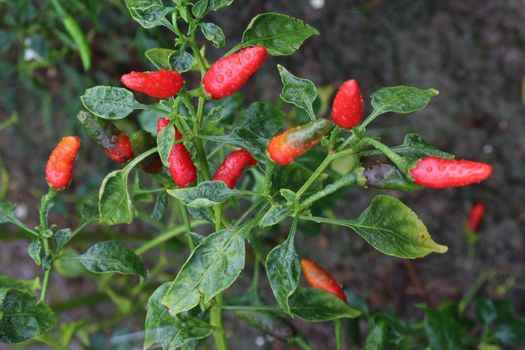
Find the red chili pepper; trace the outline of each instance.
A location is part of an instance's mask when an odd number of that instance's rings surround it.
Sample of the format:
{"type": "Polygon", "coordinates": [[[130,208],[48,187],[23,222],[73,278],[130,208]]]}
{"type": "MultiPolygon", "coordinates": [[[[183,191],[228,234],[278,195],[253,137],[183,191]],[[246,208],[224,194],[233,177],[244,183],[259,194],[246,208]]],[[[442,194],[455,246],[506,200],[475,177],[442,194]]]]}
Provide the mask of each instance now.
{"type": "Polygon", "coordinates": [[[205,90],[215,99],[219,99],[231,95],[242,87],[246,82],[261,66],[267,56],[267,51],[265,47],[261,46],[255,46],[241,50],[238,52],[222,58],[213,64],[204,76],[203,81],[205,90]]]}
{"type": "Polygon", "coordinates": [[[333,125],[329,120],[321,118],[315,120],[297,127],[292,128],[287,130],[281,134],[273,137],[267,147],[267,152],[273,161],[280,165],[287,165],[294,161],[299,156],[303,154],[319,143],[323,136],[327,134],[332,129],[333,125]]]}
{"type": "MultiPolygon", "coordinates": [[[[196,168],[187,149],[182,142],[174,145],[173,146],[168,157],[168,161],[170,165],[169,170],[176,185],[182,188],[196,181],[196,168]]],[[[157,132],[159,132],[169,124],[169,120],[163,118],[159,118],[157,126],[157,132]]],[[[182,136],[174,125],[175,133],[175,139],[178,140],[182,139],[182,136]]]]}
{"type": "Polygon", "coordinates": [[[335,97],[332,108],[332,119],[336,124],[342,128],[352,128],[359,124],[363,118],[364,112],[363,103],[364,99],[361,94],[359,86],[356,80],[352,79],[345,82],[339,89],[335,97]]]}
{"type": "Polygon", "coordinates": [[[470,213],[467,225],[467,229],[473,231],[471,232],[476,232],[479,228],[481,224],[484,217],[485,211],[485,206],[483,203],[479,202],[475,202],[472,207],[470,213]]]}
{"type": "Polygon", "coordinates": [[[324,290],[336,296],[347,304],[347,299],[342,289],[335,279],[334,279],[330,273],[320,266],[313,261],[308,259],[301,259],[301,266],[304,274],[308,282],[312,287],[324,290]]]}
{"type": "Polygon", "coordinates": [[[175,96],[182,88],[184,84],[182,76],[176,70],[158,70],[160,71],[144,72],[133,72],[126,74],[121,77],[121,82],[129,89],[144,93],[154,98],[165,99],[175,96]]]}
{"type": "Polygon", "coordinates": [[[417,185],[435,188],[459,187],[468,185],[478,183],[488,178],[492,172],[492,166],[489,164],[465,160],[444,159],[435,157],[424,157],[418,161],[414,168],[410,170],[410,174],[417,185]]]}
{"type": "Polygon", "coordinates": [[[77,118],[85,128],[89,136],[97,142],[104,150],[104,151],[109,158],[118,163],[125,163],[134,158],[134,154],[131,143],[128,137],[110,121],[97,117],[85,111],[78,112],[77,118]]]}
{"type": "Polygon", "coordinates": [[[228,187],[232,189],[235,185],[236,181],[242,173],[245,167],[249,165],[256,165],[257,162],[248,151],[243,149],[232,152],[229,156],[227,156],[217,170],[211,180],[219,180],[224,182],[228,187]]]}
{"type": "Polygon", "coordinates": [[[52,152],[48,160],[46,167],[46,179],[48,184],[56,190],[60,190],[68,186],[71,182],[75,159],[78,153],[81,142],[79,136],[66,136],[60,141],[52,152]]]}

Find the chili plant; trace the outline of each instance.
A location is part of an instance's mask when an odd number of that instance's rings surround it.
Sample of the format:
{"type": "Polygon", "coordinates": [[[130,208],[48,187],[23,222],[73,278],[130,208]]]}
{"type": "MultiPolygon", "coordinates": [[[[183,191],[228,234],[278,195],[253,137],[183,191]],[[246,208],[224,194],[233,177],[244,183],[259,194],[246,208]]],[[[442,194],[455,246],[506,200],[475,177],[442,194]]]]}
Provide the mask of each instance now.
{"type": "Polygon", "coordinates": [[[438,91],[407,86],[384,87],[364,98],[356,80],[350,79],[338,90],[330,116],[320,115],[315,83],[297,76],[281,65],[276,66],[282,82],[281,103],[255,102],[245,108],[238,89],[253,87],[251,80],[270,55],[276,58],[293,54],[317,30],[298,19],[276,13],[261,13],[252,19],[239,41],[218,61],[210,63],[205,53],[226,44],[221,27],[206,21],[207,15],[232,4],[233,0],[177,0],[172,2],[125,0],[132,18],[145,28],[166,27],[173,35],[174,47],[149,49],[144,53],[158,71],[132,72],[121,77],[122,86],[98,86],[87,89],[81,99],[84,109],[77,117],[109,158],[124,166],[107,174],[100,187],[97,205],[86,205],[78,228],[59,228],[48,223],[48,212],[71,178],[72,157],[57,161],[56,151],[50,158],[56,178],[39,207],[40,225],[32,229],[13,215],[14,204],[3,202],[0,207],[0,221],[13,223],[34,237],[27,252],[43,270],[39,298],[33,296],[38,286],[4,276],[0,282],[0,341],[12,344],[35,337],[57,348],[68,348],[68,341],[42,335],[56,326],[56,314],[45,302],[55,264],[80,263],[86,271],[104,275],[98,279],[99,286],[127,315],[146,306],[144,347],[149,348],[159,344],[163,349],[192,348],[211,335],[217,349],[228,349],[228,340],[223,324],[223,313],[232,311],[240,318],[281,340],[309,349],[308,342],[285,317],[297,317],[310,322],[335,321],[337,348],[341,348],[341,319],[359,317],[362,312],[352,306],[331,276],[329,288],[310,276],[313,288],[300,288],[301,258],[309,253],[297,251],[294,244],[300,225],[327,224],[349,228],[382,254],[408,259],[421,258],[433,252],[446,253],[447,247],[434,241],[416,214],[396,197],[379,194],[357,218],[333,218],[320,215],[314,206],[321,200],[349,187],[390,189],[410,191],[428,187],[443,188],[470,185],[486,179],[493,169],[488,164],[455,159],[454,155],[434,148],[417,134],[408,134],[401,145],[387,146],[378,135],[369,136],[366,128],[379,117],[408,114],[425,108],[438,91]],[[157,196],[149,222],[158,223],[163,232],[131,251],[125,242],[113,240],[96,243],[80,255],[66,253],[68,245],[88,225],[97,223],[104,226],[132,223],[136,218],[144,219],[148,213],[141,200],[146,195],[157,196]],[[166,274],[165,242],[179,241],[184,234],[189,256],[172,277],[166,274]],[[116,273],[139,276],[134,288],[127,288],[130,300],[148,292],[147,306],[135,302],[124,303],[111,276],[116,273]],[[253,282],[245,295],[223,295],[244,272],[248,249],[253,251],[253,282]],[[129,137],[112,123],[132,116],[139,110],[144,129],[129,137]],[[280,132],[285,122],[284,102],[292,105],[309,120],[280,132]],[[263,266],[276,303],[267,306],[260,296],[259,271],[263,266]],[[279,244],[268,248],[266,236],[277,232],[276,227],[289,227],[288,237],[278,237],[279,244]],[[149,272],[141,256],[152,249],[160,248],[159,258],[149,272]],[[383,155],[386,160],[370,162],[369,157],[383,155]],[[305,156],[314,151],[324,159],[305,156]],[[370,100],[371,114],[364,116],[370,100]]]}

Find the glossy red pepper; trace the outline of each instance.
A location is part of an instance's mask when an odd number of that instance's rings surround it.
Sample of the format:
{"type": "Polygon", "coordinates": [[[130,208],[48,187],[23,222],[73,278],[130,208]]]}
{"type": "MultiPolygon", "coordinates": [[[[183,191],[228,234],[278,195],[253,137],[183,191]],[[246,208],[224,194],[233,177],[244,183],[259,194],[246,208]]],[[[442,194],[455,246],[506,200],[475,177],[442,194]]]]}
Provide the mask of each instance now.
{"type": "Polygon", "coordinates": [[[342,128],[353,128],[361,122],[364,114],[363,102],[364,100],[359,87],[357,81],[352,79],[345,82],[339,89],[335,97],[332,108],[332,119],[336,124],[342,128]]]}
{"type": "Polygon", "coordinates": [[[212,98],[219,99],[231,95],[242,87],[246,82],[261,66],[267,56],[267,51],[265,47],[261,46],[255,46],[243,49],[238,52],[222,58],[213,64],[203,77],[203,82],[205,90],[212,98]]]}
{"type": "Polygon", "coordinates": [[[492,172],[492,166],[489,164],[465,160],[444,159],[435,157],[424,157],[417,162],[414,168],[410,169],[410,174],[414,181],[417,185],[435,188],[459,187],[468,185],[478,183],[488,178],[492,172]]]}
{"type": "Polygon", "coordinates": [[[63,189],[69,185],[71,181],[74,167],[74,163],[80,147],[81,142],[79,136],[66,136],[60,141],[52,152],[48,160],[46,167],[46,179],[48,184],[52,187],[57,190],[63,189]]]}
{"type": "MultiPolygon", "coordinates": [[[[197,175],[195,166],[188,151],[182,142],[174,144],[168,157],[168,161],[170,165],[169,170],[172,177],[176,185],[182,188],[196,181],[197,175]]],[[[159,118],[157,126],[157,132],[160,132],[164,128],[169,125],[169,120],[163,118],[159,118]]],[[[174,125],[175,133],[175,139],[179,141],[183,137],[174,125]]]]}
{"type": "Polygon", "coordinates": [[[319,143],[323,136],[327,134],[332,129],[333,125],[329,120],[320,118],[310,122],[287,130],[281,134],[273,137],[267,147],[267,151],[271,159],[276,163],[280,165],[287,165],[294,161],[299,156],[303,154],[319,143]]]}
{"type": "Polygon", "coordinates": [[[248,151],[243,149],[232,152],[229,156],[227,156],[217,170],[211,180],[219,180],[224,182],[228,187],[232,189],[235,185],[236,181],[240,176],[246,166],[252,165],[256,165],[257,162],[248,151]]]}
{"type": "Polygon", "coordinates": [[[301,267],[304,274],[308,282],[312,287],[324,290],[336,296],[347,304],[347,299],[342,289],[335,279],[334,279],[330,273],[320,266],[313,261],[308,259],[301,259],[301,267]]]}
{"type": "Polygon", "coordinates": [[[479,228],[480,227],[484,217],[485,213],[485,206],[483,203],[479,202],[475,202],[472,207],[470,212],[469,217],[467,224],[467,229],[476,232],[479,228]]]}
{"type": "Polygon", "coordinates": [[[175,96],[182,88],[184,84],[184,81],[181,75],[175,70],[158,70],[160,71],[144,72],[133,72],[126,74],[121,77],[121,82],[129,89],[140,92],[155,98],[166,99],[175,96]]]}
{"type": "Polygon", "coordinates": [[[97,117],[85,111],[78,112],[77,118],[85,128],[89,136],[97,142],[101,146],[108,157],[117,163],[125,163],[134,158],[134,154],[131,143],[128,137],[110,121],[97,117]]]}

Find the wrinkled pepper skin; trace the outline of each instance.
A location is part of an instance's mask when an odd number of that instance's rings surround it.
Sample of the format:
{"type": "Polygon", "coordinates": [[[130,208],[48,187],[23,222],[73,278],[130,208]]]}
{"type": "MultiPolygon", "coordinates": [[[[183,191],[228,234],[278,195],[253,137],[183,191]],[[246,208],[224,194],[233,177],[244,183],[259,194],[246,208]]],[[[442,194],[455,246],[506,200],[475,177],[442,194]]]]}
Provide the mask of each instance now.
{"type": "Polygon", "coordinates": [[[79,136],[66,136],[60,141],[52,152],[48,160],[46,167],[46,180],[49,185],[56,190],[60,190],[65,188],[71,183],[74,166],[74,163],[78,153],[81,143],[79,136]]]}
{"type": "Polygon", "coordinates": [[[267,334],[268,334],[277,339],[284,342],[290,342],[297,335],[297,331],[293,325],[289,321],[282,317],[269,311],[260,311],[244,310],[235,312],[236,316],[253,327],[258,329],[267,334]]]}
{"type": "Polygon", "coordinates": [[[335,279],[334,279],[330,273],[320,266],[313,261],[308,259],[301,259],[301,267],[304,274],[308,282],[312,287],[324,290],[336,296],[347,304],[347,299],[342,289],[335,279]]]}
{"type": "MultiPolygon", "coordinates": [[[[196,181],[197,175],[196,168],[191,158],[190,154],[183,143],[176,143],[172,148],[168,157],[168,161],[170,165],[169,171],[175,183],[178,187],[183,188],[196,181]]],[[[169,120],[163,118],[159,118],[157,126],[157,132],[160,132],[164,128],[169,125],[169,120]]],[[[175,139],[179,141],[183,137],[174,125],[175,133],[175,139]]]]}
{"type": "Polygon", "coordinates": [[[229,156],[227,156],[217,170],[211,180],[218,180],[222,181],[232,190],[237,180],[240,176],[246,166],[255,165],[257,164],[257,162],[248,151],[243,149],[232,152],[229,156]]]}
{"type": "Polygon", "coordinates": [[[352,79],[345,82],[339,89],[335,97],[332,107],[332,119],[340,128],[352,128],[358,125],[361,121],[364,115],[364,110],[363,105],[364,99],[362,95],[358,84],[356,80],[352,79]]]}
{"type": "Polygon", "coordinates": [[[404,190],[404,191],[419,190],[424,187],[419,186],[408,180],[398,168],[390,164],[377,162],[364,165],[364,169],[363,174],[366,179],[366,186],[381,189],[404,190]]]}
{"type": "Polygon", "coordinates": [[[460,187],[478,183],[488,178],[492,172],[492,166],[489,164],[466,160],[445,159],[434,157],[423,157],[416,164],[409,172],[414,181],[417,185],[434,188],[439,188],[460,187]]]}
{"type": "Polygon", "coordinates": [[[238,52],[222,58],[213,64],[203,77],[203,82],[205,90],[213,99],[218,99],[229,96],[241,88],[252,75],[260,68],[267,56],[267,51],[265,47],[261,46],[255,46],[243,49],[238,52]]]}
{"type": "Polygon", "coordinates": [[[480,227],[484,217],[485,213],[485,206],[483,203],[479,202],[475,202],[472,207],[470,212],[469,217],[467,224],[467,229],[473,232],[474,232],[478,231],[479,227],[480,227]]]}
{"type": "Polygon", "coordinates": [[[174,96],[181,90],[184,85],[184,81],[181,75],[176,70],[158,70],[160,71],[142,72],[133,72],[123,75],[121,78],[121,83],[129,89],[140,92],[152,97],[162,99],[166,99],[174,96]]]}
{"type": "Polygon", "coordinates": [[[303,154],[319,143],[322,138],[332,129],[333,123],[326,119],[320,118],[305,124],[289,129],[282,133],[272,138],[267,147],[267,151],[271,159],[276,163],[280,165],[287,165],[291,163],[299,156],[303,154]]]}
{"type": "MultiPolygon", "coordinates": [[[[143,130],[139,130],[131,135],[131,142],[134,153],[138,155],[156,146],[156,141],[151,134],[143,130]]],[[[162,162],[160,158],[158,153],[154,153],[143,160],[137,165],[146,172],[152,174],[158,173],[162,168],[162,162]]]]}
{"type": "Polygon", "coordinates": [[[118,163],[125,163],[134,158],[134,154],[131,143],[128,137],[110,121],[97,117],[85,111],[78,112],[77,118],[85,128],[89,136],[97,142],[104,150],[107,156],[115,162],[118,163]]]}

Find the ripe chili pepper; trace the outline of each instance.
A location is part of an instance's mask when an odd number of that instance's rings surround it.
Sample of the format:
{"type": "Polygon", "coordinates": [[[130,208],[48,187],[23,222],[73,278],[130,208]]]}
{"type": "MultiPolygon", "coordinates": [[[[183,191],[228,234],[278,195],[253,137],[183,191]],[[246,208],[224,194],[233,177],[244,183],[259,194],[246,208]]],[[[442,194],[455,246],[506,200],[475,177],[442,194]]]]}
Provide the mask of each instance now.
{"type": "MultiPolygon", "coordinates": [[[[176,185],[182,188],[196,180],[196,168],[187,149],[182,142],[180,143],[174,144],[168,157],[168,161],[170,165],[169,170],[176,185]]],[[[163,118],[159,118],[157,126],[157,132],[159,132],[169,124],[169,120],[163,118]]],[[[175,139],[178,140],[182,139],[182,136],[175,126],[175,139]]]]}
{"type": "Polygon", "coordinates": [[[301,259],[301,266],[304,274],[307,280],[312,287],[324,290],[336,296],[347,304],[347,299],[342,289],[335,279],[334,279],[330,273],[320,266],[313,261],[308,259],[301,259]]]}
{"type": "Polygon", "coordinates": [[[359,86],[356,80],[352,79],[345,82],[339,89],[335,97],[332,108],[332,119],[336,124],[342,128],[352,128],[359,124],[363,118],[364,112],[363,103],[364,99],[361,94],[359,86]]]}
{"type": "Polygon", "coordinates": [[[154,98],[165,99],[175,96],[182,88],[184,84],[182,76],[176,70],[158,70],[160,71],[144,72],[133,72],[126,74],[121,77],[121,82],[129,89],[143,93],[154,98]]]}
{"type": "Polygon", "coordinates": [[[273,161],[280,165],[287,165],[294,161],[294,159],[303,154],[319,143],[323,136],[327,134],[333,127],[333,123],[326,119],[320,118],[305,124],[289,129],[282,133],[272,138],[267,147],[267,152],[273,161]]]}
{"type": "Polygon", "coordinates": [[[261,66],[267,56],[267,51],[265,47],[261,46],[256,46],[243,49],[238,52],[222,58],[213,64],[203,77],[203,82],[206,92],[210,94],[212,98],[219,99],[231,95],[242,87],[246,82],[261,66]]]}
{"type": "Polygon", "coordinates": [[[390,164],[375,162],[376,163],[365,164],[363,174],[366,179],[366,186],[383,189],[403,190],[408,191],[413,190],[417,190],[422,188],[407,179],[398,168],[390,164]]]}
{"type": "Polygon", "coordinates": [[[417,185],[435,188],[459,187],[468,185],[478,183],[488,178],[492,172],[492,166],[489,164],[465,160],[444,159],[435,157],[424,157],[417,162],[414,168],[410,169],[410,174],[417,185]]]}
{"type": "Polygon", "coordinates": [[[129,138],[110,121],[97,117],[85,111],[80,111],[77,116],[77,118],[85,128],[89,136],[102,146],[107,156],[117,163],[125,163],[134,158],[134,153],[129,138]]]}
{"type": "MultiPolygon", "coordinates": [[[[140,154],[156,146],[156,141],[151,134],[143,130],[140,130],[131,135],[131,142],[133,150],[136,154],[140,154]]],[[[162,162],[160,158],[158,153],[154,153],[143,160],[137,165],[146,172],[152,174],[156,173],[160,171],[162,167],[162,162]]]]}
{"type": "Polygon", "coordinates": [[[485,206],[483,203],[479,202],[475,202],[472,207],[470,212],[469,217],[467,224],[467,229],[473,232],[476,232],[479,228],[481,224],[484,217],[485,211],[485,206]]]}
{"type": "Polygon", "coordinates": [[[71,182],[75,159],[78,153],[81,142],[79,136],[66,136],[60,141],[52,152],[48,160],[46,167],[46,179],[48,184],[56,190],[60,190],[68,186],[71,182]]]}
{"type": "Polygon", "coordinates": [[[227,156],[217,170],[211,180],[222,180],[231,190],[235,185],[236,181],[242,173],[245,167],[249,165],[256,165],[257,162],[248,151],[243,149],[232,152],[229,156],[227,156]]]}

